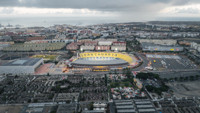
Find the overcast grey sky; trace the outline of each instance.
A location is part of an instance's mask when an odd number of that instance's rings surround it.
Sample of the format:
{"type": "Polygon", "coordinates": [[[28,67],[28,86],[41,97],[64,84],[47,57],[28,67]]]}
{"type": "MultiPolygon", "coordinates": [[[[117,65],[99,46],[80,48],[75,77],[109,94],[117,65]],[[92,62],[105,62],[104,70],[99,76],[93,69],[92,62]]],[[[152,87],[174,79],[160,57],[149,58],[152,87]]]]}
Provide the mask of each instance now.
{"type": "Polygon", "coordinates": [[[123,21],[142,21],[155,20],[159,18],[177,17],[182,18],[182,17],[199,18],[200,16],[200,0],[0,0],[0,17],[15,17],[22,16],[20,17],[27,16],[51,16],[58,17],[62,16],[85,17],[98,17],[115,18],[119,19],[123,21]]]}

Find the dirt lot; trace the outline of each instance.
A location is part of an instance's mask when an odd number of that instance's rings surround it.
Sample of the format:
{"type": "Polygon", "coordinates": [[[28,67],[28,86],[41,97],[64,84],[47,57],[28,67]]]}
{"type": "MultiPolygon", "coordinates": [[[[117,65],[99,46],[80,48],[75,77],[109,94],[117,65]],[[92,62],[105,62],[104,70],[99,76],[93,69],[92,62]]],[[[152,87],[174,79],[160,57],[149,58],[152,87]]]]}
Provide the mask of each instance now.
{"type": "Polygon", "coordinates": [[[199,80],[197,81],[181,82],[173,82],[166,84],[174,91],[174,95],[177,97],[187,97],[196,96],[200,96],[200,86],[199,88],[200,84],[200,81],[199,80]]]}

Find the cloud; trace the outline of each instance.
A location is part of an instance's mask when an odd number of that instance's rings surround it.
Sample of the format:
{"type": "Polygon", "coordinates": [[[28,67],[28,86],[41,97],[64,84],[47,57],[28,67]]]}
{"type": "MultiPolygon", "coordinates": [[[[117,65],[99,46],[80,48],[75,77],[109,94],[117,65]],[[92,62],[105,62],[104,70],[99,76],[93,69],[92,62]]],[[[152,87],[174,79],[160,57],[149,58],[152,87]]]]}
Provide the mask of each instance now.
{"type": "Polygon", "coordinates": [[[200,14],[200,9],[198,8],[194,8],[191,7],[187,8],[183,8],[179,9],[181,8],[176,8],[175,11],[175,13],[190,14],[200,14]]]}
{"type": "Polygon", "coordinates": [[[28,7],[47,8],[69,8],[80,9],[85,8],[89,9],[108,10],[116,10],[131,9],[134,7],[138,8],[139,7],[143,7],[143,5],[147,6],[148,5],[159,4],[157,3],[166,4],[173,4],[177,5],[182,4],[180,5],[185,4],[192,1],[198,1],[196,0],[157,0],[118,0],[0,0],[0,6],[5,7],[13,6],[18,7],[28,7]]]}
{"type": "Polygon", "coordinates": [[[166,16],[170,17],[168,16],[175,17],[200,17],[200,4],[192,4],[192,5],[176,6],[169,7],[164,9],[160,11],[160,15],[164,16],[162,17],[168,17],[166,16]]]}
{"type": "Polygon", "coordinates": [[[26,7],[31,8],[29,7],[40,8],[62,8],[81,9],[85,9],[102,11],[111,12],[136,13],[140,12],[145,14],[147,12],[151,13],[151,12],[155,13],[162,9],[167,7],[179,5],[183,5],[187,4],[200,2],[199,0],[0,0],[0,7],[26,7]]]}
{"type": "Polygon", "coordinates": [[[14,9],[12,8],[4,8],[0,10],[0,14],[12,14],[14,11],[14,9]]]}
{"type": "Polygon", "coordinates": [[[2,9],[0,13],[2,14],[13,14],[11,13],[20,14],[43,14],[66,15],[64,14],[83,15],[88,15],[86,14],[93,15],[108,15],[112,16],[114,15],[118,15],[118,19],[129,21],[137,20],[138,21],[142,21],[151,20],[158,16],[163,15],[178,13],[187,14],[190,12],[193,13],[198,13],[197,9],[184,9],[180,10],[180,9],[175,10],[175,9],[169,11],[173,11],[174,12],[164,11],[162,11],[169,8],[174,7],[184,6],[192,4],[200,4],[200,0],[0,0],[0,7],[6,8],[8,7],[8,9],[2,9]],[[13,8],[14,6],[14,11],[10,10],[9,8],[13,8]],[[110,14],[113,13],[113,15],[110,14]]]}

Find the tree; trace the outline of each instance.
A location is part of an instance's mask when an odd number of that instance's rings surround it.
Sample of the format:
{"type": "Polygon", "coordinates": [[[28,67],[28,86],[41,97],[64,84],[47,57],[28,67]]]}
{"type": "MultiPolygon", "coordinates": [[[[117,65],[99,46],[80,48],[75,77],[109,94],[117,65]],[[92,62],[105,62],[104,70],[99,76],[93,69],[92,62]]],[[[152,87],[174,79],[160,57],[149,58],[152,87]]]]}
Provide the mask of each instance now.
{"type": "Polygon", "coordinates": [[[107,87],[107,78],[106,74],[104,76],[105,80],[105,84],[107,87]]]}
{"type": "Polygon", "coordinates": [[[176,81],[179,79],[176,77],[173,79],[176,81]]]}
{"type": "Polygon", "coordinates": [[[115,68],[114,73],[117,74],[117,70],[115,68]]]}
{"type": "Polygon", "coordinates": [[[89,105],[89,110],[93,110],[93,106],[94,108],[93,103],[92,101],[89,105]]]}
{"type": "Polygon", "coordinates": [[[188,81],[188,77],[187,75],[184,79],[184,80],[188,81]]]}
{"type": "Polygon", "coordinates": [[[133,77],[130,69],[127,68],[126,75],[130,83],[133,84],[133,77]]]}
{"type": "Polygon", "coordinates": [[[50,76],[49,72],[48,74],[47,72],[47,76],[50,76]]]}
{"type": "Polygon", "coordinates": [[[137,78],[145,80],[149,79],[153,79],[153,78],[157,79],[161,79],[160,78],[158,74],[150,73],[138,73],[136,76],[137,78]]]}
{"type": "Polygon", "coordinates": [[[190,80],[193,81],[194,80],[194,76],[190,76],[190,80]]]}
{"type": "Polygon", "coordinates": [[[166,78],[164,78],[163,81],[167,82],[169,80],[166,78]]]}
{"type": "Polygon", "coordinates": [[[199,75],[194,76],[197,78],[195,79],[199,79],[199,75]]]}
{"type": "Polygon", "coordinates": [[[38,99],[34,99],[34,103],[37,103],[38,101],[38,99]]]}
{"type": "Polygon", "coordinates": [[[154,87],[149,85],[148,86],[147,84],[146,89],[151,92],[154,90],[154,87]]]}
{"type": "Polygon", "coordinates": [[[28,103],[32,102],[31,101],[31,99],[28,99],[28,103]]]}
{"type": "Polygon", "coordinates": [[[129,87],[129,82],[125,82],[124,85],[125,87],[129,87]]]}
{"type": "Polygon", "coordinates": [[[183,77],[180,77],[179,80],[182,81],[183,79],[183,77]]]}

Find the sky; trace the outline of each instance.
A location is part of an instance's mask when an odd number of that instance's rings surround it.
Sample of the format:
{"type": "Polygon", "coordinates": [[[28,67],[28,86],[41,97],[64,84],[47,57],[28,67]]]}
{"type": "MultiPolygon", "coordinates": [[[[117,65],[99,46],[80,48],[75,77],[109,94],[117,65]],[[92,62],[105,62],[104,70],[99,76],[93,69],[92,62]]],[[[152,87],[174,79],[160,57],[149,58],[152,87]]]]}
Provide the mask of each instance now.
{"type": "Polygon", "coordinates": [[[110,19],[114,19],[118,20],[122,22],[147,21],[157,20],[165,18],[187,18],[188,20],[191,18],[200,18],[200,0],[0,0],[0,18],[7,17],[7,18],[20,17],[76,17],[80,18],[85,17],[90,17],[98,19],[105,18],[110,19]]]}

